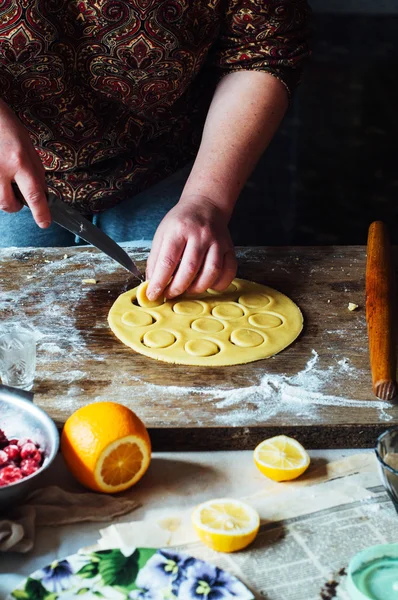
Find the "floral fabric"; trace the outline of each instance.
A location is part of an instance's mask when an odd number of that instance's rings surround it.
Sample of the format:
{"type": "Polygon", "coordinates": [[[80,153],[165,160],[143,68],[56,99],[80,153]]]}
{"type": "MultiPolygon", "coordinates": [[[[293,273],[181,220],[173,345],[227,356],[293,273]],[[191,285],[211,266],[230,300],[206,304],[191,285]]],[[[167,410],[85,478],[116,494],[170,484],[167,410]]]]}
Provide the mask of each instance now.
{"type": "Polygon", "coordinates": [[[119,549],[99,551],[87,554],[83,553],[70,556],[62,560],[56,560],[45,568],[35,572],[18,586],[7,600],[71,600],[75,598],[82,600],[95,600],[100,597],[109,600],[255,600],[252,592],[237,578],[217,567],[173,549],[162,550],[135,548],[129,556],[123,555],[119,549]]]}
{"type": "Polygon", "coordinates": [[[28,130],[47,172],[49,186],[65,200],[87,214],[100,211],[120,202],[126,194],[132,195],[171,173],[194,156],[198,148],[202,126],[216,82],[222,74],[241,69],[266,71],[276,76],[291,90],[298,83],[302,61],[308,55],[306,23],[308,8],[305,0],[62,0],[0,0],[0,96],[15,112],[28,130]]]}

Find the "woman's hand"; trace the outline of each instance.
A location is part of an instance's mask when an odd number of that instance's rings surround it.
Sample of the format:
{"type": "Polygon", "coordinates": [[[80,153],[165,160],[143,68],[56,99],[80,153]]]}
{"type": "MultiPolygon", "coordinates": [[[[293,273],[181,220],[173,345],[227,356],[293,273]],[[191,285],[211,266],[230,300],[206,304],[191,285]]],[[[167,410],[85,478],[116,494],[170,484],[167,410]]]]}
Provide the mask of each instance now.
{"type": "Polygon", "coordinates": [[[0,100],[0,210],[10,213],[17,212],[23,207],[15,196],[11,186],[14,181],[17,185],[32,212],[34,219],[40,227],[45,228],[51,224],[51,217],[46,198],[46,190],[45,171],[38,155],[33,146],[27,131],[12,111],[4,102],[0,100]]]}
{"type": "Polygon", "coordinates": [[[201,196],[183,196],[175,207],[163,219],[156,232],[147,264],[146,276],[149,281],[147,297],[153,301],[163,294],[167,299],[177,296],[184,292],[199,293],[211,288],[221,291],[228,287],[236,274],[237,266],[234,249],[228,229],[229,215],[225,215],[220,208],[208,198],[201,196]]]}

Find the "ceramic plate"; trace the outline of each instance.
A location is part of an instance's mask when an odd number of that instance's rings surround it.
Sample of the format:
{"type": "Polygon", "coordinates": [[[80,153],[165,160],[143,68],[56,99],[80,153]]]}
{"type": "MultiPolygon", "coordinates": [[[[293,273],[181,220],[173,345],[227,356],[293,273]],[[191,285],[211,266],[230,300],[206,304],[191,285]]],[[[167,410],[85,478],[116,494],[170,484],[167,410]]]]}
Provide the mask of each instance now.
{"type": "Polygon", "coordinates": [[[254,600],[254,595],[238,579],[215,566],[171,549],[163,550],[137,548],[131,555],[126,556],[118,549],[76,554],[55,562],[35,572],[11,593],[9,599],[30,600],[53,600],[62,599],[97,600],[102,598],[108,600],[254,600]]]}

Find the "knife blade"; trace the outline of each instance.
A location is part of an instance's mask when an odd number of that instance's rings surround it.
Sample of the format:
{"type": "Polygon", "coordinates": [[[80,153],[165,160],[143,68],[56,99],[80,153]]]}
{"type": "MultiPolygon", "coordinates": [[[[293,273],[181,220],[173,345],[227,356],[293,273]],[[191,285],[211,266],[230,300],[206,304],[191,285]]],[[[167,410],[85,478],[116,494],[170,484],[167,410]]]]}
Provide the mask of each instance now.
{"type": "MultiPolygon", "coordinates": [[[[75,209],[63,202],[53,194],[48,194],[48,204],[52,218],[57,224],[83,239],[88,243],[96,247],[136,276],[140,281],[144,281],[144,278],[134,261],[131,258],[116,242],[82,215],[75,209]]],[[[14,193],[19,201],[28,206],[17,185],[14,182],[12,185],[14,193]]]]}
{"type": "Polygon", "coordinates": [[[50,212],[54,222],[65,228],[99,249],[116,261],[142,281],[144,280],[143,276],[133,260],[116,242],[77,211],[62,201],[53,194],[49,194],[48,201],[50,212]]]}

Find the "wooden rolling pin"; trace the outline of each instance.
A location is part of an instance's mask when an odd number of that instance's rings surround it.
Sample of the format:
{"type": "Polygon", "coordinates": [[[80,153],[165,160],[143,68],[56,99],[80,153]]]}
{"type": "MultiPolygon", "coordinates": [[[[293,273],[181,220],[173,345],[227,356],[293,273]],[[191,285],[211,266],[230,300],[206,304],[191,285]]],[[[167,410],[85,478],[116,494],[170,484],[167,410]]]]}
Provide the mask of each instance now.
{"type": "Polygon", "coordinates": [[[376,397],[387,401],[392,399],[397,395],[398,389],[396,378],[396,333],[395,276],[392,263],[391,251],[387,229],[384,223],[377,220],[370,225],[368,235],[366,277],[366,317],[368,329],[370,360],[374,393],[376,397]]]}

